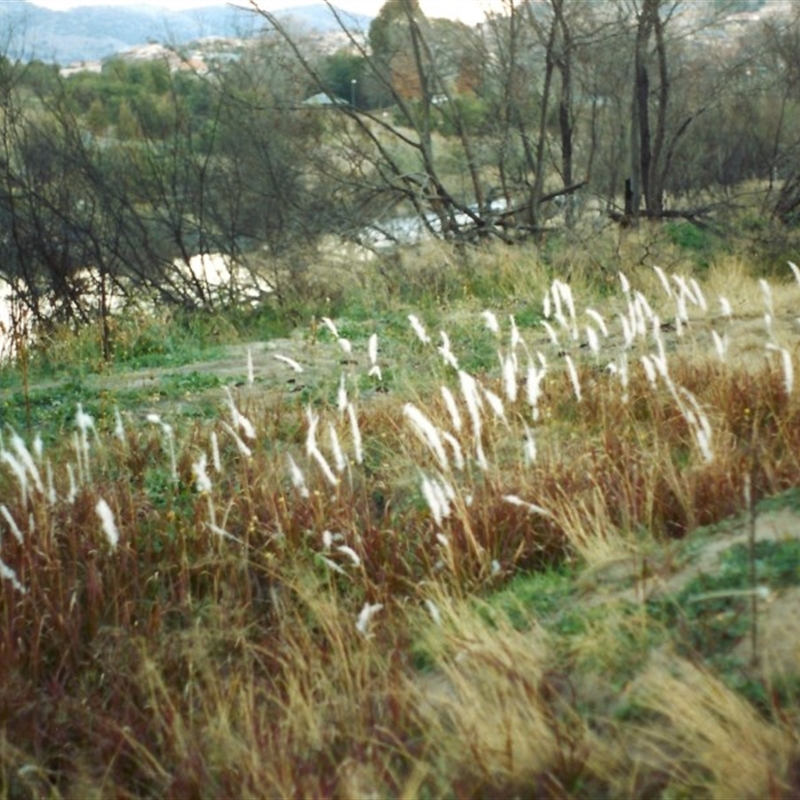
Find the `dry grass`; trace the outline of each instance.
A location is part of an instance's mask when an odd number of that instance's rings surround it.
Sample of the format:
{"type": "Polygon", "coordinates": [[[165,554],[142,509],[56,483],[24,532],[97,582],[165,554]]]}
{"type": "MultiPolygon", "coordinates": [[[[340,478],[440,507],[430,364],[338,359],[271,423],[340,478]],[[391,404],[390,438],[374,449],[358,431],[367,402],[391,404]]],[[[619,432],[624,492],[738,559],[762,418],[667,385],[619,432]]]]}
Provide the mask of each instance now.
{"type": "MultiPolygon", "coordinates": [[[[741,510],[747,475],[758,498],[798,485],[800,405],[787,368],[795,363],[791,326],[768,352],[769,330],[746,332],[760,340],[760,361],[698,357],[694,329],[719,322],[694,304],[684,336],[647,324],[626,344],[619,313],[635,328],[635,313],[618,275],[610,298],[595,301],[611,329],[595,354],[586,346],[592,283],[576,274],[550,318],[562,341],[553,346],[542,327],[517,329],[501,314],[494,367],[460,375],[452,362],[464,357],[461,340],[412,344],[437,365],[435,374],[377,397],[357,389],[357,375],[314,406],[268,405],[234,390],[214,423],[174,431],[167,421],[127,413],[115,434],[113,419],[77,417],[76,435],[43,452],[4,430],[0,479],[3,579],[0,597],[0,707],[4,708],[5,735],[0,741],[1,786],[8,797],[130,796],[469,797],[527,792],[546,797],[644,796],[669,790],[715,796],[789,796],[796,786],[797,740],[789,722],[764,716],[709,671],[670,654],[644,668],[653,628],[623,606],[589,622],[568,649],[526,612],[528,625],[515,627],[477,601],[517,573],[570,562],[594,570],[741,510]],[[626,692],[642,712],[638,719],[618,720],[596,705],[586,714],[588,675],[639,673],[626,692]]],[[[474,258],[469,280],[514,285],[526,270],[491,251],[474,258]]],[[[454,300],[456,270],[442,249],[409,277],[454,300]]],[[[759,285],[736,266],[728,283],[713,269],[704,290],[749,302],[759,285]]],[[[663,291],[650,269],[630,271],[631,291],[663,291]]],[[[546,285],[534,267],[523,278],[538,307],[546,285]]],[[[677,311],[666,296],[652,302],[664,322],[677,311]]],[[[784,324],[791,305],[782,298],[772,312],[784,324]]],[[[476,328],[488,320],[467,306],[476,328]]]]}

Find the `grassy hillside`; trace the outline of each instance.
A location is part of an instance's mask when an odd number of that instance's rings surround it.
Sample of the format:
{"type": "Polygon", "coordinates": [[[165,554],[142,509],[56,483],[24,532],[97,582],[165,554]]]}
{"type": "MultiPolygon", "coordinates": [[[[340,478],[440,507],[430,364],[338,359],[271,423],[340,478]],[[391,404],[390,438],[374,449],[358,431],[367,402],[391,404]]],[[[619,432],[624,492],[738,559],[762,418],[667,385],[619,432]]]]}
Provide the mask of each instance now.
{"type": "Polygon", "coordinates": [[[655,243],[643,232],[578,253],[499,249],[460,253],[434,245],[383,263],[363,262],[311,271],[288,328],[272,314],[170,320],[128,316],[115,328],[115,364],[99,366],[98,331],[51,335],[2,372],[0,476],[0,708],[0,784],[7,796],[396,797],[791,797],[798,791],[798,680],[800,548],[798,517],[800,403],[796,381],[799,285],[787,264],[768,274],[754,260],[719,249],[701,253],[668,237],[655,243]]]}

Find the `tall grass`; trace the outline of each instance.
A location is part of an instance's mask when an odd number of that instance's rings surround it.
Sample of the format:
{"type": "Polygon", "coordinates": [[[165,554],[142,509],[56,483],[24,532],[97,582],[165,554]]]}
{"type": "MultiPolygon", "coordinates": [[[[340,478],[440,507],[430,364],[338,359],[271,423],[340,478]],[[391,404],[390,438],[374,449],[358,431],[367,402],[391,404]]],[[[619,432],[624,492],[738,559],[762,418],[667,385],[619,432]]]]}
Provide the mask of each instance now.
{"type": "MultiPolygon", "coordinates": [[[[713,356],[715,286],[645,268],[622,275],[599,303],[588,282],[549,282],[538,272],[531,320],[474,300],[458,311],[471,336],[450,335],[446,311],[421,336],[408,324],[403,346],[417,364],[385,394],[368,390],[395,369],[381,335],[350,341],[339,320],[328,319],[324,335],[349,342],[350,357],[314,404],[259,400],[251,387],[221,391],[219,419],[180,427],[167,416],[127,410],[100,421],[76,407],[74,434],[46,449],[6,428],[0,449],[0,690],[5,726],[0,745],[1,786],[7,795],[242,796],[479,796],[527,791],[550,797],[644,795],[659,787],[721,795],[736,783],[719,754],[747,737],[744,794],[791,792],[796,744],[786,721],[763,718],[710,674],[695,668],[653,670],[631,689],[644,721],[587,718],[570,665],[549,633],[532,619],[522,631],[476,602],[520,572],[568,564],[597,566],[636,551],[644,535],[664,542],[741,510],[747,479],[757,497],[797,486],[800,408],[791,374],[796,346],[787,330],[761,325],[759,359],[713,356]],[[497,352],[480,370],[464,368],[477,329],[497,352]]],[[[782,299],[769,312],[781,319],[782,299]]]]}

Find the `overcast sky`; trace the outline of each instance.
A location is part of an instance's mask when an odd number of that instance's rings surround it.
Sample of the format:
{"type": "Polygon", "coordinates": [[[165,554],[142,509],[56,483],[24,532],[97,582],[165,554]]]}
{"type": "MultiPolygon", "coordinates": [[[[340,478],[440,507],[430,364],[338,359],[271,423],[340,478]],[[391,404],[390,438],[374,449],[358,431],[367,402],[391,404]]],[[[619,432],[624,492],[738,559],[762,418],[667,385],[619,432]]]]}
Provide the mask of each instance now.
{"type": "MultiPolygon", "coordinates": [[[[471,24],[481,20],[486,10],[493,5],[497,7],[499,0],[421,0],[421,5],[427,16],[456,18],[471,24]]],[[[156,6],[161,8],[174,10],[224,4],[224,0],[218,3],[213,0],[158,0],[154,2],[135,2],[135,0],[36,0],[35,4],[53,9],[62,10],[84,5],[156,6]]],[[[371,15],[375,15],[382,5],[384,0],[340,0],[335,4],[343,10],[371,15]]],[[[297,6],[314,4],[317,0],[260,0],[260,5],[266,10],[275,11],[297,6]]],[[[247,0],[236,0],[236,5],[248,5],[247,0]]],[[[0,0],[0,2],[26,2],[29,0],[0,0]]]]}

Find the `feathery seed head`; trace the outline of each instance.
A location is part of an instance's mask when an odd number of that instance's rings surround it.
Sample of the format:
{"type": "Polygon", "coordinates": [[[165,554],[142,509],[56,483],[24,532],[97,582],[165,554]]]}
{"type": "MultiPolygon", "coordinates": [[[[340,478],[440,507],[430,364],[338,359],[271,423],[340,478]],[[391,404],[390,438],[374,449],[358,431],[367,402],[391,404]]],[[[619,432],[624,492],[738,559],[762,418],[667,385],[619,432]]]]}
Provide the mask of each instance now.
{"type": "Polygon", "coordinates": [[[96,512],[101,522],[102,529],[112,550],[116,549],[119,539],[119,533],[116,526],[112,510],[108,504],[104,499],[100,498],[96,505],[96,512]]]}
{"type": "Polygon", "coordinates": [[[409,314],[408,319],[412,328],[420,341],[424,344],[430,343],[430,338],[420,320],[413,314],[409,314]]]}

